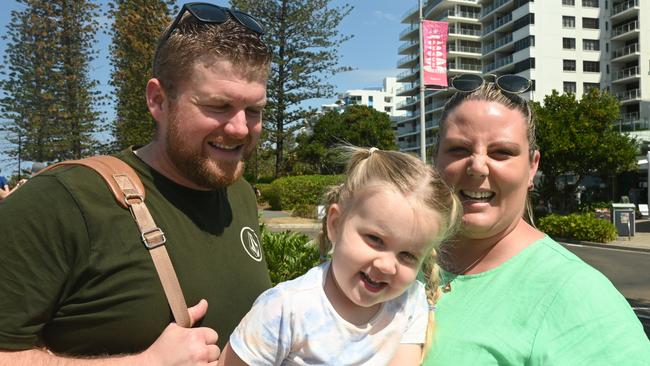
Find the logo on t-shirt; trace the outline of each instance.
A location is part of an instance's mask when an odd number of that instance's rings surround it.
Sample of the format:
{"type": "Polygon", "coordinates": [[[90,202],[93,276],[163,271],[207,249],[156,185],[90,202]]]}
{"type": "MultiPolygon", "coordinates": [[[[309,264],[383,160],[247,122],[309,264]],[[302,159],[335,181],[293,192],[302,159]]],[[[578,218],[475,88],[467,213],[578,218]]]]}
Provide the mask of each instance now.
{"type": "Polygon", "coordinates": [[[241,241],[244,248],[247,253],[250,257],[256,261],[260,262],[262,258],[262,250],[259,239],[255,231],[249,227],[245,227],[241,229],[240,237],[241,241]]]}

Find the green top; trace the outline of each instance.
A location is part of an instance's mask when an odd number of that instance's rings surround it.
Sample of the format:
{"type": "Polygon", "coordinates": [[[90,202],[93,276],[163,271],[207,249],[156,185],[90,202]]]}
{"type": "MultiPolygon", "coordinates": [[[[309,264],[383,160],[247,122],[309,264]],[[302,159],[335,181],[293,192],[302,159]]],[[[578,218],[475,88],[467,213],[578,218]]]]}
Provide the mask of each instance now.
{"type": "Polygon", "coordinates": [[[443,271],[441,284],[451,283],[451,291],[442,295],[437,306],[435,339],[424,365],[615,365],[650,365],[650,344],[638,319],[624,298],[602,274],[591,267],[550,238],[545,236],[497,268],[475,275],[456,275],[443,271]]]}
{"type": "MultiPolygon", "coordinates": [[[[55,352],[82,355],[116,354],[138,352],[151,345],[173,318],[149,253],[142,243],[138,229],[128,210],[120,207],[99,175],[84,166],[60,167],[35,177],[0,204],[0,305],[0,349],[26,349],[43,344],[55,352]]],[[[241,179],[228,188],[208,192],[192,190],[174,183],[149,167],[128,149],[116,155],[134,168],[142,180],[146,191],[146,203],[157,225],[166,233],[168,250],[188,305],[192,306],[205,297],[209,305],[207,315],[199,325],[211,327],[219,333],[219,345],[223,346],[239,321],[247,312],[258,295],[270,286],[266,263],[261,254],[256,203],[250,184],[241,179]]]]}

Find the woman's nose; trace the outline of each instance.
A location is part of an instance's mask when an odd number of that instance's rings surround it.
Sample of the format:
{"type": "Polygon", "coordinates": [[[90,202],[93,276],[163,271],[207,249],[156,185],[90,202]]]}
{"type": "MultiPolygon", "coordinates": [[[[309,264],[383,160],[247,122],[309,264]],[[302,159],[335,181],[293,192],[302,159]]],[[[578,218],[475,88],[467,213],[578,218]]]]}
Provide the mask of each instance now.
{"type": "Polygon", "coordinates": [[[473,155],[470,159],[469,164],[466,169],[467,176],[478,177],[484,177],[489,174],[489,170],[487,164],[485,155],[473,155]]]}

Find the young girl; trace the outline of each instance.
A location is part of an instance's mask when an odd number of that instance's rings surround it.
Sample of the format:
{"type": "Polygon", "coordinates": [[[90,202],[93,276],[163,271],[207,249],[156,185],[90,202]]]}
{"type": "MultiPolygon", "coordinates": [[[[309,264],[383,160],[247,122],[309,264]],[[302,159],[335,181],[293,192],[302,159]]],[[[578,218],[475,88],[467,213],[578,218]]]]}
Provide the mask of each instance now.
{"type": "Polygon", "coordinates": [[[349,158],[346,183],[331,189],[326,196],[328,205],[320,240],[322,258],[331,254],[331,259],[296,279],[282,283],[262,294],[231,336],[219,360],[219,365],[420,365],[425,337],[432,331],[432,312],[427,302],[434,304],[437,286],[437,274],[435,270],[435,247],[452,233],[459,219],[460,204],[435,170],[414,157],[400,152],[346,147],[349,158]],[[425,275],[427,288],[415,279],[421,267],[425,275]]]}

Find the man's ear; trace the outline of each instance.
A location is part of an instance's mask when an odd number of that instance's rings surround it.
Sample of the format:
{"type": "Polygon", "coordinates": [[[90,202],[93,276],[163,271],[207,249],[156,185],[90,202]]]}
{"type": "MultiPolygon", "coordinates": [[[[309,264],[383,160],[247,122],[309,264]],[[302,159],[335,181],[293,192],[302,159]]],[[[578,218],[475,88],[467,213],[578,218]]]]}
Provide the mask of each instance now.
{"type": "Polygon", "coordinates": [[[167,114],[167,110],[165,107],[165,103],[167,99],[167,96],[160,82],[157,78],[152,78],[147,82],[146,89],[146,99],[148,108],[150,112],[154,119],[159,123],[166,121],[167,114]]]}
{"type": "Polygon", "coordinates": [[[327,216],[327,236],[331,243],[336,243],[338,236],[340,228],[340,224],[342,219],[342,213],[340,205],[336,204],[332,204],[328,207],[327,216]]]}

